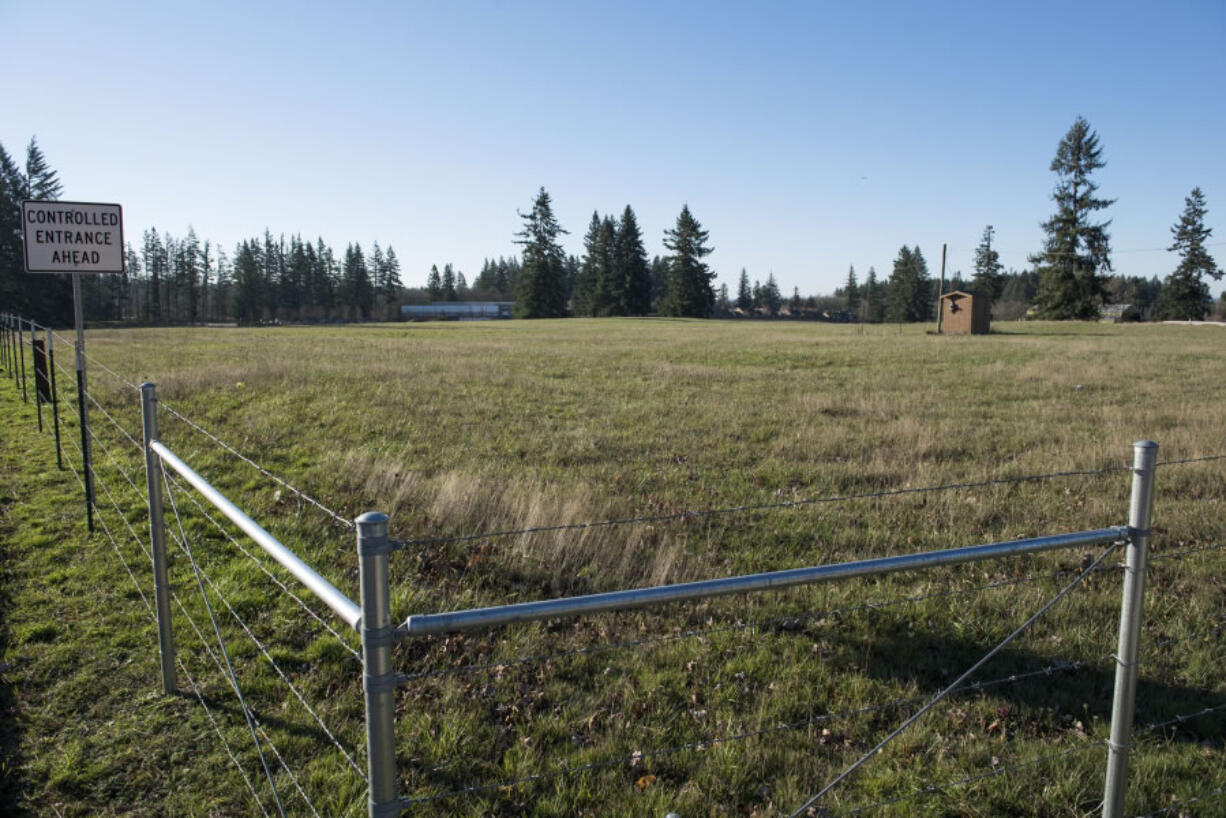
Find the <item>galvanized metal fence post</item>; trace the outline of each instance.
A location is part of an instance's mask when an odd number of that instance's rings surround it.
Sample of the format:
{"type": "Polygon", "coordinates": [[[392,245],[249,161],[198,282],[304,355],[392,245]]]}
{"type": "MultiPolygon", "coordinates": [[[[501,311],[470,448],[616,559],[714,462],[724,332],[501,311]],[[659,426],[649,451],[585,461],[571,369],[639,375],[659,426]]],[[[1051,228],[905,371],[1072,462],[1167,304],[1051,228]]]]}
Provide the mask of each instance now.
{"type": "Polygon", "coordinates": [[[58,397],[53,345],[53,333],[51,329],[45,327],[48,375],[50,380],[50,392],[53,420],[53,425],[58,469],[63,470],[61,443],[61,436],[58,409],[58,397]]]}
{"type": "Polygon", "coordinates": [[[157,420],[157,400],[155,384],[147,382],[140,386],[150,531],[154,580],[154,590],[163,692],[172,694],[177,688],[177,676],[175,666],[175,650],[171,625],[168,576],[161,484],[163,479],[160,458],[150,447],[150,443],[158,439],[157,420]]]}
{"type": "Polygon", "coordinates": [[[1126,550],[1114,694],[1103,807],[1103,818],[1122,818],[1125,804],[1138,672],[1138,652],[1140,631],[1144,620],[1144,600],[1158,448],[1158,444],[1150,441],[1140,441],[1134,444],[1134,462],[1129,524],[1129,543],[1126,550]]]}
{"type": "Polygon", "coordinates": [[[388,516],[377,512],[367,512],[356,519],[356,536],[360,567],[360,601],[362,612],[360,628],[363,654],[369,789],[369,818],[391,818],[400,814],[394,738],[394,691],[397,683],[392,669],[391,650],[396,637],[390,613],[389,554],[395,549],[388,537],[388,516]]]}

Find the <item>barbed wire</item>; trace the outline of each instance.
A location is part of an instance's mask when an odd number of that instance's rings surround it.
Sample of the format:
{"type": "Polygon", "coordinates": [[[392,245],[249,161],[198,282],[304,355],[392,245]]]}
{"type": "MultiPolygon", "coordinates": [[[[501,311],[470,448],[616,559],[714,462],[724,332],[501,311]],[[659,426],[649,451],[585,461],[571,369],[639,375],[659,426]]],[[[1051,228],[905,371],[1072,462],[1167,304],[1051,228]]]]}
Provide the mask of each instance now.
{"type": "Polygon", "coordinates": [[[1206,546],[1187,548],[1174,551],[1165,551],[1150,555],[1150,561],[1158,561],[1202,553],[1222,550],[1226,548],[1226,544],[1214,544],[1206,546]]]}
{"type": "Polygon", "coordinates": [[[176,657],[176,662],[187,679],[192,690],[213,727],[227,754],[232,762],[238,770],[261,813],[266,818],[270,818],[269,814],[241,763],[237,759],[229,743],[225,738],[220,726],[205,701],[195,681],[181,657],[176,657]]]}
{"type": "Polygon", "coordinates": [[[1163,461],[1159,461],[1155,465],[1159,467],[1167,466],[1193,464],[1223,460],[1226,460],[1226,454],[1216,454],[1194,457],[1163,461]]]}
{"type": "Polygon", "coordinates": [[[225,450],[297,496],[327,514],[337,523],[348,529],[354,529],[354,523],[346,519],[313,497],[300,490],[241,453],[224,441],[174,409],[163,401],[159,401],[163,410],[170,415],[211,440],[225,450]]]}
{"type": "Polygon", "coordinates": [[[94,396],[92,392],[88,388],[85,392],[86,397],[132,444],[139,451],[144,451],[144,445],[133,436],[123,425],[118,422],[94,396]]]}
{"type": "Polygon", "coordinates": [[[767,503],[707,509],[689,510],[667,514],[647,515],[590,522],[539,526],[462,535],[396,540],[396,544],[402,547],[456,544],[497,538],[628,525],[675,521],[751,512],[777,510],[870,499],[1007,485],[1071,477],[1098,476],[1113,473],[1132,471],[1128,465],[1089,470],[1078,470],[969,482],[942,484],[924,487],[905,488],[767,503]]]}
{"type": "MultiPolygon", "coordinates": [[[[248,636],[276,673],[287,686],[303,707],[312,717],[327,737],[341,753],[352,769],[365,781],[365,773],[319,715],[306,700],[302,693],[271,655],[264,644],[258,639],[247,624],[239,615],[210,577],[198,565],[193,557],[183,529],[183,525],[168,480],[166,480],[167,495],[170,500],[182,538],[176,542],[192,562],[198,576],[204,579],[243,631],[248,636]]],[[[172,530],[171,539],[176,539],[172,530]]]]}
{"type": "MultiPolygon", "coordinates": [[[[437,670],[397,675],[397,684],[404,684],[419,680],[455,676],[570,658],[669,643],[695,638],[705,638],[729,633],[769,629],[780,626],[792,626],[825,618],[888,608],[939,599],[967,596],[992,590],[1066,576],[1080,569],[1058,569],[1051,572],[998,581],[964,589],[953,589],[877,602],[869,602],[846,606],[718,626],[692,629],[679,633],[645,637],[560,651],[475,663],[437,670]]],[[[1095,572],[1116,571],[1122,570],[1123,566],[1096,567],[1095,572]]]]}
{"type": "Polygon", "coordinates": [[[947,696],[956,690],[974,673],[1079,585],[1090,574],[1090,570],[1118,548],[1118,544],[1110,544],[1092,564],[1009,635],[1002,640],[956,679],[936,694],[922,707],[859,759],[848,767],[799,808],[791,813],[791,818],[796,818],[805,812],[830,791],[876,755],[947,696]]]}
{"type": "MultiPolygon", "coordinates": [[[[818,714],[807,718],[731,735],[707,737],[697,741],[618,756],[573,767],[525,776],[496,783],[474,785],[446,792],[423,796],[402,798],[401,803],[404,808],[495,790],[509,790],[530,783],[571,776],[643,760],[669,756],[688,751],[701,750],[718,745],[735,743],[771,734],[799,730],[819,724],[915,705],[928,700],[927,696],[909,696],[839,712],[818,714]]],[[[954,695],[983,692],[995,688],[1062,673],[1076,672],[1113,658],[1113,653],[1109,652],[1101,656],[1086,660],[1058,660],[1035,670],[1012,674],[985,681],[974,682],[956,691],[954,695]]]]}
{"type": "Polygon", "coordinates": [[[167,496],[171,501],[172,508],[181,534],[185,552],[192,567],[202,599],[209,617],[228,671],[228,678],[242,708],[251,735],[273,795],[279,813],[285,818],[285,811],[254,727],[254,717],[245,700],[218,624],[201,578],[201,572],[190,549],[181,519],[178,513],[168,481],[166,481],[167,496]]]}
{"type": "Polygon", "coordinates": [[[257,558],[254,554],[242,545],[240,541],[227,531],[219,521],[209,513],[192,492],[185,489],[177,476],[170,475],[171,480],[196,507],[201,514],[232,544],[245,555],[286,594],[292,599],[312,618],[328,631],[349,652],[350,656],[361,663],[361,653],[349,645],[346,639],[338,632],[257,558]]]}
{"type": "Polygon", "coordinates": [[[314,804],[303,789],[297,777],[284,759],[260,722],[256,719],[257,730],[269,747],[282,768],[290,778],[295,788],[315,818],[321,818],[314,804]]]}

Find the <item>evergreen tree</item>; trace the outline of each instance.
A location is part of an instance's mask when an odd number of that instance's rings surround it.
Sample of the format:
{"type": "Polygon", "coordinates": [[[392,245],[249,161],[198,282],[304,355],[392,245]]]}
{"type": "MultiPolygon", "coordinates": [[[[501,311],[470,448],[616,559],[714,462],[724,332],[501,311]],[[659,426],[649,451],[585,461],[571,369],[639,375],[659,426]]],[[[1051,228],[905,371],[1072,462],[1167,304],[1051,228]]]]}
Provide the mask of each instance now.
{"type": "Polygon", "coordinates": [[[714,305],[714,292],[712,286],[714,275],[702,260],[714,250],[707,246],[708,232],[704,230],[688,209],[688,205],[684,205],[674,229],[666,230],[664,244],[673,253],[668,258],[668,287],[661,310],[662,315],[705,318],[710,316],[714,305]]]}
{"type": "Polygon", "coordinates": [[[738,285],[737,307],[744,312],[751,312],[754,306],[754,298],[746,268],[742,268],[738,285]]]}
{"type": "Polygon", "coordinates": [[[849,267],[848,277],[844,289],[844,294],[846,309],[854,314],[858,314],[861,301],[861,289],[858,285],[854,265],[849,267]]]}
{"type": "Polygon", "coordinates": [[[880,323],[884,321],[885,306],[884,287],[882,283],[878,281],[874,266],[870,266],[863,288],[863,299],[861,312],[863,321],[867,323],[880,323]]]}
{"type": "Polygon", "coordinates": [[[558,242],[559,236],[566,233],[554,218],[549,194],[541,186],[530,212],[519,214],[524,223],[523,230],[517,233],[517,243],[523,246],[523,259],[517,289],[516,315],[526,318],[544,318],[565,316],[568,295],[566,257],[558,242]]]}
{"type": "Polygon", "coordinates": [[[928,320],[932,312],[932,282],[928,274],[927,266],[918,245],[913,250],[904,245],[896,258],[892,275],[888,282],[885,303],[885,320],[892,323],[915,322],[928,320]]]}
{"type": "Polygon", "coordinates": [[[1005,284],[1003,266],[999,260],[999,253],[992,249],[991,243],[994,232],[994,228],[989,224],[984,230],[980,243],[975,250],[974,259],[975,272],[970,286],[976,291],[990,296],[994,301],[999,300],[1005,284]]]}
{"type": "Polygon", "coordinates": [[[245,240],[236,248],[233,272],[234,280],[233,305],[232,314],[238,323],[254,323],[260,319],[261,264],[259,249],[255,242],[245,240]]]}
{"type": "Polygon", "coordinates": [[[605,254],[604,249],[601,245],[601,220],[598,212],[594,211],[584,241],[585,253],[572,290],[572,310],[575,315],[586,316],[594,316],[598,314],[598,290],[601,268],[605,254]]]}
{"type": "Polygon", "coordinates": [[[1043,250],[1030,258],[1040,275],[1037,304],[1039,316],[1051,319],[1090,319],[1097,316],[1102,293],[1102,273],[1111,271],[1109,235],[1106,229],[1111,222],[1091,223],[1090,214],[1108,207],[1115,201],[1094,197],[1098,185],[1090,179],[1090,174],[1105,165],[1098,138],[1084,118],[1078,117],[1059,145],[1050,167],[1059,180],[1052,195],[1057,207],[1056,213],[1042,225],[1046,236],[1043,250]]]}
{"type": "Polygon", "coordinates": [[[442,301],[444,290],[441,276],[436,265],[432,265],[426,281],[426,290],[432,302],[442,301]]]}
{"type": "Polygon", "coordinates": [[[1185,208],[1177,224],[1172,226],[1173,243],[1167,250],[1180,253],[1180,263],[1167,278],[1162,293],[1162,317],[1175,320],[1203,320],[1209,313],[1212,301],[1206,277],[1216,281],[1222,279],[1222,272],[1205,246],[1213,231],[1204,224],[1207,209],[1204,195],[1198,186],[1185,199],[1185,208]]]}
{"type": "Polygon", "coordinates": [[[798,287],[794,286],[794,290],[789,305],[789,311],[792,316],[795,317],[799,314],[802,302],[798,287]]]}
{"type": "Polygon", "coordinates": [[[449,301],[455,301],[459,300],[456,275],[451,263],[445,264],[441,279],[442,300],[449,301]]]}
{"type": "Polygon", "coordinates": [[[393,247],[389,245],[384,256],[383,296],[389,303],[396,301],[403,286],[399,261],[393,247]]]}
{"type": "Polygon", "coordinates": [[[359,243],[347,246],[342,274],[342,296],[350,319],[369,320],[372,311],[374,295],[366,262],[359,243]]]}
{"type": "Polygon", "coordinates": [[[726,312],[732,307],[727,283],[721,283],[717,294],[716,305],[718,310],[726,312]]]}
{"type": "Polygon", "coordinates": [[[616,252],[617,226],[611,217],[605,216],[600,222],[597,247],[598,251],[594,315],[603,316],[617,316],[627,314],[625,278],[624,273],[617,263],[616,252]]]}
{"type": "Polygon", "coordinates": [[[762,297],[763,305],[771,316],[777,316],[781,309],[783,301],[782,295],[772,271],[768,276],[767,282],[762,289],[762,297]]]}
{"type": "Polygon", "coordinates": [[[646,315],[651,311],[652,295],[652,279],[647,256],[637,218],[631,206],[627,203],[617,225],[614,252],[615,266],[619,269],[624,281],[624,314],[633,315],[646,315]]]}
{"type": "Polygon", "coordinates": [[[22,198],[36,200],[58,200],[64,188],[58,177],[58,173],[51,169],[35,138],[32,137],[27,147],[27,153],[25,171],[25,185],[22,198]]]}
{"type": "Polygon", "coordinates": [[[661,310],[661,305],[667,293],[668,283],[668,266],[666,260],[657,255],[653,257],[650,267],[652,300],[653,309],[658,312],[661,310]]]}

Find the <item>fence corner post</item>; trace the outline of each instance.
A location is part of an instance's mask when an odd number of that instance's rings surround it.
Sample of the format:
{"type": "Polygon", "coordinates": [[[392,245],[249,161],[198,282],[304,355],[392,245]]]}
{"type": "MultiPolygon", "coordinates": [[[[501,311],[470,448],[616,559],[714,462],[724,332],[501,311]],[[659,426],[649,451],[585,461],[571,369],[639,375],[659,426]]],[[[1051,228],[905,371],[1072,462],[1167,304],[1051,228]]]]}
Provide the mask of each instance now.
{"type": "Polygon", "coordinates": [[[362,612],[360,631],[362,645],[369,788],[369,818],[391,818],[401,813],[394,742],[394,694],[396,683],[391,660],[392,646],[396,637],[391,620],[389,578],[389,554],[394,548],[388,537],[388,516],[377,512],[366,512],[355,520],[357,548],[360,562],[360,601],[362,612]]]}
{"type": "Polygon", "coordinates": [[[177,690],[177,676],[175,666],[175,654],[169,604],[169,591],[161,485],[162,473],[160,458],[150,447],[151,442],[158,439],[157,420],[157,397],[155,384],[147,382],[140,386],[150,533],[154,580],[154,590],[163,692],[169,694],[177,690]]]}
{"type": "Polygon", "coordinates": [[[1124,812],[1138,673],[1138,651],[1140,631],[1144,620],[1144,603],[1158,444],[1151,441],[1139,441],[1134,444],[1133,476],[1129,520],[1129,541],[1126,552],[1113,702],[1107,766],[1102,814],[1104,818],[1121,818],[1124,812]]]}

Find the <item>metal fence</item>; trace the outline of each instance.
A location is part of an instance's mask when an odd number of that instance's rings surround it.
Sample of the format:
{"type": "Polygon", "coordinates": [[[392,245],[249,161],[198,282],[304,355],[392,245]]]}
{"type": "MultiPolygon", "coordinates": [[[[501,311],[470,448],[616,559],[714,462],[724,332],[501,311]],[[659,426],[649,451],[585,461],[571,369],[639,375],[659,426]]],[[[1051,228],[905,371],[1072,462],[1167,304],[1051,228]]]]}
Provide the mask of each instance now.
{"type": "MultiPolygon", "coordinates": [[[[184,423],[355,534],[360,598],[352,600],[232,502],[159,438],[159,404],[154,383],[136,384],[96,361],[94,365],[140,396],[141,440],[82,387],[78,396],[81,445],[74,444],[79,471],[62,450],[52,331],[7,314],[1,321],[0,365],[11,373],[26,401],[25,348],[34,352],[37,333],[42,330],[45,380],[34,389],[40,427],[44,396],[49,397],[58,463],[69,462],[86,492],[91,524],[96,516],[156,623],[163,691],[179,690],[179,670],[204,708],[262,813],[269,812],[213,717],[196,681],[176,651],[172,619],[185,619],[237,699],[277,814],[290,814],[270,768],[277,762],[312,815],[320,814],[246,698],[207,590],[225,607],[367,788],[366,814],[384,817],[468,794],[570,776],[635,760],[620,757],[460,790],[413,796],[400,793],[395,736],[396,689],[426,674],[399,673],[393,665],[392,648],[400,642],[437,635],[494,629],[513,623],[585,616],[737,594],[747,594],[1076,548],[1096,547],[1102,550],[1012,632],[932,696],[892,701],[873,710],[905,705],[912,714],[789,814],[817,814],[827,796],[939,703],[955,693],[1018,681],[1018,673],[1002,679],[972,681],[987,663],[1093,575],[1104,570],[1109,556],[1124,551],[1117,649],[1107,657],[1115,664],[1110,737],[1105,742],[1062,750],[965,778],[959,785],[1101,747],[1107,757],[1101,814],[1113,818],[1124,815],[1139,663],[1158,446],[1145,440],[1134,445],[1130,509],[1126,520],[1115,526],[1018,540],[658,586],[453,611],[415,613],[399,621],[391,609],[390,559],[403,546],[436,543],[441,539],[399,541],[390,537],[386,515],[370,511],[352,521],[281,479],[169,406],[160,411],[184,423]],[[338,738],[198,563],[177,497],[189,497],[200,513],[259,566],[260,561],[214,519],[196,496],[235,526],[331,611],[321,616],[263,565],[262,571],[360,661],[364,702],[365,770],[353,757],[361,755],[338,738]],[[103,455],[147,506],[148,537],[139,537],[104,480],[97,483],[151,566],[151,577],[143,582],[125,557],[93,494],[88,454],[92,440],[83,408],[89,402],[118,430],[121,441],[138,449],[145,467],[144,491],[104,443],[103,455]],[[216,640],[210,640],[173,589],[168,577],[167,538],[184,553],[216,640]],[[360,637],[360,655],[329,620],[338,620],[360,637]],[[172,527],[164,517],[168,503],[172,527]]],[[[850,497],[825,497],[806,500],[444,538],[447,542],[732,513],[846,500],[850,497]]],[[[1114,471],[1101,469],[1090,472],[1065,472],[964,484],[878,491],[856,497],[878,497],[1114,471]]],[[[707,744],[738,741],[775,730],[811,726],[840,716],[832,711],[789,725],[712,738],[707,744]]],[[[684,744],[636,754],[664,756],[694,748],[684,744]]],[[[1023,675],[1048,678],[1066,662],[1023,675]]],[[[913,794],[864,806],[864,811],[904,801],[913,794]]],[[[1192,718],[1223,709],[1214,706],[1177,718],[1192,718]]],[[[1208,799],[1221,793],[1221,788],[1197,797],[1208,799]]],[[[1167,724],[1157,722],[1142,729],[1161,729],[1167,724]]]]}

